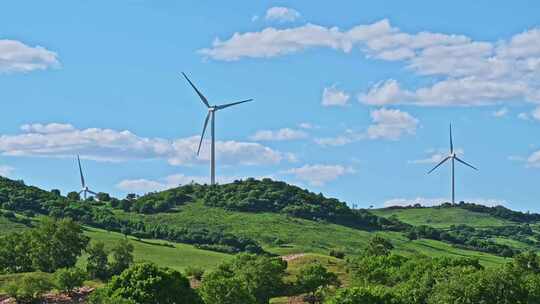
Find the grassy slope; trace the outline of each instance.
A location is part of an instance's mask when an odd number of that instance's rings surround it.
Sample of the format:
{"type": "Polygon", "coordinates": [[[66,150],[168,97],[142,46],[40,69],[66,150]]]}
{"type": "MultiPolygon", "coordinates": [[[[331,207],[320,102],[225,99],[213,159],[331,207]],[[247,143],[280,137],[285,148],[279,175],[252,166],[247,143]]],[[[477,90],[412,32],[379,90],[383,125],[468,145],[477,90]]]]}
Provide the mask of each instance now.
{"type": "MultiPolygon", "coordinates": [[[[140,240],[130,237],[129,240],[134,246],[134,255],[136,261],[148,261],[153,262],[161,266],[165,266],[182,271],[188,266],[198,266],[207,269],[214,268],[223,261],[231,258],[231,255],[210,251],[198,249],[190,245],[170,242],[159,240],[144,239],[140,240]]],[[[105,242],[106,246],[111,247],[117,241],[125,237],[121,234],[90,227],[85,227],[85,234],[90,237],[92,241],[101,241],[105,242]]],[[[8,221],[5,217],[0,217],[0,235],[15,231],[20,231],[27,228],[26,226],[8,221]]],[[[84,265],[85,261],[84,255],[78,263],[84,265]]]]}
{"type": "Polygon", "coordinates": [[[371,212],[377,215],[387,217],[395,215],[401,221],[414,225],[427,225],[438,228],[446,228],[452,225],[458,225],[462,224],[477,227],[477,228],[510,225],[515,223],[494,217],[490,215],[471,211],[459,208],[412,208],[410,209],[379,209],[371,210],[371,212]]]}
{"type": "MultiPolygon", "coordinates": [[[[219,227],[225,231],[255,239],[262,244],[267,251],[278,254],[306,253],[328,254],[330,249],[339,249],[351,254],[359,253],[374,234],[369,232],[332,224],[310,221],[273,213],[247,213],[227,211],[220,208],[205,207],[201,202],[184,205],[175,213],[164,213],[145,216],[118,211],[118,216],[134,218],[138,217],[146,221],[180,227],[219,227]],[[285,242],[285,246],[276,245],[273,241],[276,237],[285,242]]],[[[486,265],[490,265],[503,263],[504,259],[493,255],[467,250],[457,249],[446,243],[429,240],[422,240],[410,241],[401,234],[392,232],[376,232],[379,234],[390,239],[394,244],[398,252],[406,255],[410,255],[419,253],[434,256],[448,255],[458,257],[462,256],[477,257],[486,265]]]]}

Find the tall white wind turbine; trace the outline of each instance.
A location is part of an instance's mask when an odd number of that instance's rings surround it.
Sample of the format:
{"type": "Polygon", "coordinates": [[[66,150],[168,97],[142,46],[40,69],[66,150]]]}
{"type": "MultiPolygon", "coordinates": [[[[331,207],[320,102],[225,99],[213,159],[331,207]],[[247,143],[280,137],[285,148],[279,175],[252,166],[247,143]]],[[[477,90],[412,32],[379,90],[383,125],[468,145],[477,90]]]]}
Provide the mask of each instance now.
{"type": "Polygon", "coordinates": [[[254,99],[249,99],[241,101],[219,105],[210,105],[207,99],[197,88],[186,75],[183,71],[182,74],[192,87],[200,98],[203,104],[207,107],[208,111],[204,124],[198,148],[197,155],[199,155],[204,137],[209,120],[211,120],[211,185],[215,185],[215,113],[220,110],[236,105],[251,101],[254,99]]]}
{"type": "Polygon", "coordinates": [[[452,125],[450,123],[450,152],[448,156],[446,157],[441,161],[432,169],[428,172],[428,174],[432,173],[434,171],[440,166],[446,162],[450,160],[451,160],[451,178],[452,202],[454,205],[455,201],[455,161],[457,161],[475,170],[479,170],[477,168],[466,162],[458,157],[454,150],[453,143],[452,129],[452,125]]]}
{"type": "Polygon", "coordinates": [[[89,193],[94,195],[98,195],[94,191],[90,190],[88,186],[86,184],[81,164],[79,155],[77,155],[77,159],[80,176],[82,189],[78,193],[80,194],[78,195],[83,194],[83,199],[86,200],[87,198],[87,194],[89,193]]]}

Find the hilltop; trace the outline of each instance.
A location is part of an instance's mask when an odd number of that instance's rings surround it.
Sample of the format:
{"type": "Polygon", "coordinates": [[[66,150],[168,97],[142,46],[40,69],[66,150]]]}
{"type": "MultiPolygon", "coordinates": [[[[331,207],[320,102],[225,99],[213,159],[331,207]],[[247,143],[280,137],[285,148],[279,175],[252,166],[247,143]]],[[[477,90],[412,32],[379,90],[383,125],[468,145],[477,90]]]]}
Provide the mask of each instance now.
{"type": "MultiPolygon", "coordinates": [[[[39,216],[71,217],[103,233],[95,233],[92,237],[106,239],[104,230],[142,239],[162,240],[174,243],[183,243],[204,255],[214,252],[225,254],[215,261],[241,251],[259,253],[265,252],[280,255],[299,253],[313,253],[327,255],[332,250],[351,255],[359,254],[373,235],[381,235],[392,241],[397,251],[406,255],[425,254],[432,256],[464,256],[477,257],[485,264],[501,264],[504,259],[526,249],[538,249],[537,215],[518,212],[501,207],[488,207],[471,204],[445,205],[438,207],[389,208],[373,210],[353,210],[344,202],[285,183],[268,179],[258,180],[252,179],[214,186],[191,184],[159,192],[149,193],[140,197],[129,195],[124,199],[116,199],[100,193],[101,202],[90,199],[84,202],[76,201],[73,192],[64,197],[57,190],[47,191],[26,185],[22,182],[0,178],[0,205],[3,211],[0,217],[0,226],[6,227],[3,232],[30,226],[39,216]]],[[[145,259],[154,259],[141,252],[145,259]]]]}

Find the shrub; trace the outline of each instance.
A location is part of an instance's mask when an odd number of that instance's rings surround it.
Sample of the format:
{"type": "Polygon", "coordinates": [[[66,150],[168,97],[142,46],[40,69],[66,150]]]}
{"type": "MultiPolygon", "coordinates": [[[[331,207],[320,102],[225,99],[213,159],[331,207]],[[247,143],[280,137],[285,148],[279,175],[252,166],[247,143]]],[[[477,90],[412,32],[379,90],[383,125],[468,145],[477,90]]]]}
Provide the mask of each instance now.
{"type": "Polygon", "coordinates": [[[86,275],[84,271],[78,268],[64,268],[56,271],[54,275],[56,286],[58,289],[68,293],[70,293],[75,289],[82,286],[84,282],[86,275]]]}
{"type": "Polygon", "coordinates": [[[345,253],[343,251],[335,250],[331,250],[329,254],[331,256],[339,259],[343,259],[345,257],[345,253]]]}
{"type": "Polygon", "coordinates": [[[188,266],[185,271],[186,276],[195,278],[196,279],[200,281],[202,278],[204,274],[204,269],[194,266],[188,266]]]}
{"type": "Polygon", "coordinates": [[[42,273],[33,273],[24,275],[23,277],[8,284],[6,288],[6,291],[9,296],[15,298],[18,303],[31,303],[41,298],[43,294],[49,291],[54,287],[52,283],[46,274],[42,273]]]}

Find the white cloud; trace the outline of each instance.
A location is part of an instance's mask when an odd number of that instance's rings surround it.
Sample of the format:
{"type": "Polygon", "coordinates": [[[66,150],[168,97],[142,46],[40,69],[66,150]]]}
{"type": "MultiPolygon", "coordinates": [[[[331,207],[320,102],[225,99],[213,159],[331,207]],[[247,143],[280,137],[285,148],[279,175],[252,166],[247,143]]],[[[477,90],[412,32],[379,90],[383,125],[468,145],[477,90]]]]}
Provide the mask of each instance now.
{"type": "Polygon", "coordinates": [[[341,146],[349,144],[366,138],[365,134],[361,132],[357,132],[350,129],[347,129],[344,134],[333,137],[318,138],[314,139],[315,143],[316,143],[322,146],[341,146]]]}
{"type": "Polygon", "coordinates": [[[350,167],[346,167],[339,165],[328,165],[317,164],[313,165],[305,165],[302,167],[290,169],[282,172],[284,174],[289,174],[294,175],[296,179],[307,182],[313,186],[323,186],[327,183],[331,181],[335,180],[339,177],[347,174],[351,174],[356,173],[354,169],[350,167]]]}
{"type": "Polygon", "coordinates": [[[382,109],[372,111],[370,115],[371,115],[374,124],[368,127],[367,136],[371,139],[379,139],[379,138],[391,140],[397,140],[406,134],[410,135],[414,135],[419,121],[408,113],[399,110],[382,108],[382,109]]]}
{"type": "Polygon", "coordinates": [[[530,117],[528,113],[522,112],[523,113],[519,113],[517,117],[522,120],[530,120],[530,117]]]}
{"type": "MultiPolygon", "coordinates": [[[[116,185],[117,188],[127,192],[146,193],[156,191],[160,191],[188,184],[192,182],[203,184],[209,184],[209,177],[205,176],[188,176],[181,174],[174,174],[158,180],[140,179],[129,179],[123,180],[116,185]]],[[[217,182],[221,184],[229,183],[242,178],[237,177],[226,176],[217,176],[217,182]]]]}
{"type": "Polygon", "coordinates": [[[536,120],[540,120],[540,107],[535,108],[531,113],[530,116],[536,120]]]}
{"type": "Polygon", "coordinates": [[[392,140],[397,140],[406,135],[415,135],[419,123],[418,119],[406,112],[395,109],[390,109],[383,108],[371,111],[370,115],[372,119],[372,123],[365,132],[361,132],[347,129],[344,134],[333,137],[317,138],[313,140],[318,144],[324,146],[341,146],[362,140],[367,139],[375,140],[379,139],[392,140]]]}
{"type": "Polygon", "coordinates": [[[254,135],[250,137],[251,140],[258,141],[286,141],[303,139],[309,136],[305,131],[288,128],[283,128],[275,131],[269,130],[263,130],[257,131],[254,135]]]}
{"type": "Polygon", "coordinates": [[[347,105],[350,98],[350,95],[343,91],[338,89],[334,86],[324,88],[322,98],[322,102],[320,103],[324,106],[345,106],[347,105]]]}
{"type": "MultiPolygon", "coordinates": [[[[199,140],[198,136],[169,140],[158,138],[148,138],[138,136],[127,130],[121,131],[96,128],[78,129],[70,125],[62,124],[29,124],[22,127],[24,133],[16,135],[0,135],[0,154],[17,156],[70,157],[78,153],[84,158],[100,161],[120,161],[135,160],[164,159],[173,165],[191,165],[209,161],[209,149],[203,147],[200,157],[196,157],[196,151],[199,140]]],[[[277,151],[258,143],[230,141],[216,141],[216,155],[221,165],[249,165],[276,164],[282,161],[295,161],[294,155],[277,151]]]]}
{"type": "MultiPolygon", "coordinates": [[[[414,160],[409,161],[408,163],[413,164],[436,164],[438,163],[448,156],[449,154],[448,148],[444,149],[443,147],[443,149],[439,149],[435,150],[431,149],[426,152],[430,155],[427,157],[422,159],[414,160]]],[[[464,154],[464,150],[460,148],[455,148],[454,151],[458,156],[463,156],[464,154]]]]}
{"type": "Polygon", "coordinates": [[[304,122],[298,125],[299,128],[308,130],[313,129],[315,129],[319,127],[310,123],[304,122]]]}
{"type": "Polygon", "coordinates": [[[56,53],[48,50],[40,46],[32,47],[25,44],[19,41],[13,40],[0,40],[0,73],[23,72],[30,72],[36,70],[42,70],[59,65],[58,57],[56,53]]]}
{"type": "Polygon", "coordinates": [[[506,116],[508,113],[508,108],[504,107],[497,110],[492,113],[492,114],[494,117],[499,118],[506,116]]]}
{"type": "Polygon", "coordinates": [[[0,165],[0,176],[2,176],[7,177],[11,175],[15,169],[14,168],[10,166],[0,165]]]}
{"type": "MultiPolygon", "coordinates": [[[[401,206],[411,206],[417,204],[428,207],[431,206],[437,206],[442,204],[446,202],[450,202],[451,200],[447,198],[428,198],[418,197],[410,199],[404,198],[396,198],[387,200],[383,204],[384,207],[401,206]]],[[[466,199],[462,201],[478,204],[486,206],[492,206],[505,205],[507,201],[501,200],[480,198],[474,199],[466,199]]]]}
{"type": "Polygon", "coordinates": [[[238,60],[242,58],[266,58],[299,52],[311,48],[330,48],[349,54],[353,48],[357,48],[369,58],[390,61],[400,61],[410,70],[420,76],[432,76],[432,85],[410,89],[401,87],[398,82],[392,79],[380,82],[359,96],[361,102],[372,105],[409,104],[427,106],[473,106],[490,105],[511,102],[525,102],[540,103],[540,29],[535,28],[515,35],[509,39],[495,42],[475,41],[467,36],[426,32],[406,33],[390,25],[389,21],[385,19],[371,24],[354,26],[348,30],[311,24],[284,29],[266,28],[258,32],[236,33],[225,41],[215,40],[212,47],[199,51],[204,55],[216,60],[238,60]]]}
{"type": "Polygon", "coordinates": [[[267,10],[265,17],[265,19],[271,21],[286,22],[290,22],[294,21],[299,18],[301,17],[300,13],[296,10],[291,8],[283,7],[272,7],[267,10]]]}
{"type": "Polygon", "coordinates": [[[217,38],[214,41],[211,48],[203,49],[199,51],[202,55],[207,56],[215,60],[233,61],[243,58],[266,58],[295,53],[309,48],[324,47],[340,50],[347,53],[351,51],[354,43],[382,35],[393,30],[387,20],[383,20],[370,25],[360,25],[353,28],[347,32],[342,32],[339,28],[335,27],[328,28],[323,26],[308,24],[299,27],[284,29],[266,28],[259,32],[235,33],[230,39],[223,41],[217,38]]]}

